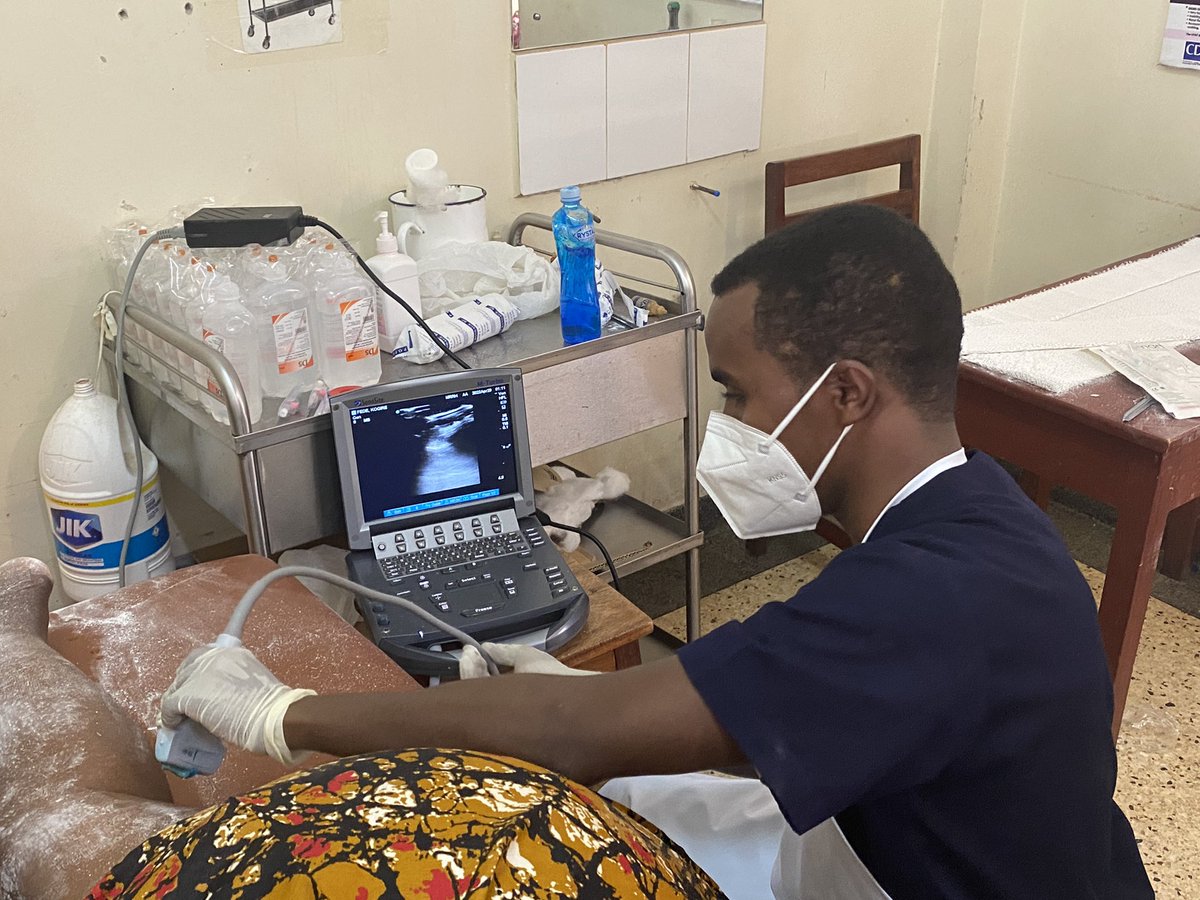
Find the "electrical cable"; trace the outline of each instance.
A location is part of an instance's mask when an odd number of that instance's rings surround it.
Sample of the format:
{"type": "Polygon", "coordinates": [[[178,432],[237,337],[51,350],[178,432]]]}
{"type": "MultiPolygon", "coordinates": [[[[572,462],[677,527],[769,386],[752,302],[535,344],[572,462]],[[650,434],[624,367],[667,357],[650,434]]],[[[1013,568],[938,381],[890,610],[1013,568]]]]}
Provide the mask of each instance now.
{"type": "Polygon", "coordinates": [[[612,585],[619,593],[621,590],[620,583],[615,564],[606,547],[592,533],[577,527],[556,522],[552,520],[542,511],[536,509],[535,514],[539,521],[543,525],[578,534],[593,543],[600,551],[610,572],[612,585]]]}
{"type": "Polygon", "coordinates": [[[417,604],[404,598],[365,587],[340,576],[315,568],[303,566],[284,566],[269,573],[258,580],[244,594],[231,616],[222,636],[240,642],[246,621],[258,599],[270,584],[282,578],[291,576],[311,578],[327,582],[366,598],[398,606],[410,612],[459,641],[465,646],[472,646],[480,653],[492,675],[499,675],[499,668],[479,642],[465,632],[447,623],[417,604]]]}
{"type": "Polygon", "coordinates": [[[92,316],[99,321],[97,325],[99,335],[96,374],[94,380],[98,387],[100,383],[100,375],[103,368],[103,352],[106,340],[115,338],[116,320],[109,310],[107,304],[108,298],[114,295],[119,296],[121,292],[114,289],[105,292],[98,303],[96,311],[92,316]]]}
{"type": "Polygon", "coordinates": [[[310,216],[302,216],[301,221],[303,225],[323,228],[342,243],[377,287],[394,300],[412,317],[417,325],[433,340],[435,345],[443,350],[444,354],[464,369],[474,368],[447,347],[445,340],[434,332],[421,315],[416,312],[405,300],[391,290],[377,275],[346,239],[333,227],[317,218],[310,216]]]}
{"type": "Polygon", "coordinates": [[[114,370],[118,408],[125,421],[132,439],[135,468],[135,483],[133,499],[122,542],[118,565],[118,587],[123,588],[126,584],[126,562],[138,512],[141,508],[144,477],[144,465],[141,449],[141,440],[135,425],[124,378],[124,352],[126,312],[137,270],[143,257],[152,245],[159,241],[184,237],[183,226],[158,230],[146,238],[131,262],[122,292],[116,317],[116,333],[114,339],[114,370]]]}

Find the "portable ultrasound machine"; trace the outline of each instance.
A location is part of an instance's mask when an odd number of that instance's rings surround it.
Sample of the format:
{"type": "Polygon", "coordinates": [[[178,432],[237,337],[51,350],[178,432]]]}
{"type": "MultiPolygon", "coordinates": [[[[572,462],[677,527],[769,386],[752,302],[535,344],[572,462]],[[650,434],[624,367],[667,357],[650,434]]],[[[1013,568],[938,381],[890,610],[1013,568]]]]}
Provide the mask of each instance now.
{"type": "MultiPolygon", "coordinates": [[[[479,641],[516,640],[550,651],[567,643],[586,623],[589,599],[534,515],[534,494],[521,371],[515,368],[479,369],[422,377],[350,392],[334,400],[331,412],[351,554],[346,557],[352,581],[417,603],[479,641]]],[[[410,673],[434,676],[457,676],[459,642],[396,604],[357,599],[374,642],[410,673]]]]}

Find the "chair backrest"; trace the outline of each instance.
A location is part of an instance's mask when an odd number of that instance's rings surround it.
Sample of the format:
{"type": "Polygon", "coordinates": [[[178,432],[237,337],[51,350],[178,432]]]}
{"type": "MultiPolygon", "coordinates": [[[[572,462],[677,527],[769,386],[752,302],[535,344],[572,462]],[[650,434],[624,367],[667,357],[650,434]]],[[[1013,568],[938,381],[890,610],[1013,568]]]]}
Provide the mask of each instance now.
{"type": "Polygon", "coordinates": [[[786,188],[899,165],[899,187],[895,192],[864,198],[859,201],[885,206],[896,211],[919,224],[920,135],[912,134],[904,137],[815,155],[768,163],[765,168],[765,232],[769,233],[820,210],[812,209],[788,215],[785,206],[786,188]]]}

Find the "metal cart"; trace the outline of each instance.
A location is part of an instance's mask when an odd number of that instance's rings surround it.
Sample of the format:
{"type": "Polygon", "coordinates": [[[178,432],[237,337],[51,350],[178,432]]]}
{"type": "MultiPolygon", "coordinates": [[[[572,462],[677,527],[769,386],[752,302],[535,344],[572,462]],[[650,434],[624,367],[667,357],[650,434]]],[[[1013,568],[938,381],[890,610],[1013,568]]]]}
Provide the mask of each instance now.
{"type": "MultiPolygon", "coordinates": [[[[673,517],[629,496],[607,502],[586,525],[607,545],[621,576],[682,554],[686,569],[687,632],[689,640],[699,636],[699,548],[702,543],[695,472],[698,451],[697,334],[702,325],[692,274],[680,255],[666,246],[597,229],[596,244],[613,251],[604,261],[631,295],[653,297],[669,311],[640,329],[613,321],[598,340],[564,347],[556,314],[519,322],[507,332],[459,353],[475,367],[517,366],[523,371],[533,465],[547,463],[659,426],[681,423],[682,518],[673,517]],[[619,254],[623,268],[670,273],[656,278],[620,271],[616,263],[619,254]]],[[[345,526],[329,415],[277,424],[274,397],[265,401],[262,421],[250,423],[245,396],[225,357],[146,310],[130,306],[127,314],[131,321],[181,353],[184,364],[179,366],[129,337],[127,383],[139,432],[163,465],[246,534],[252,551],[266,556],[342,532],[345,526]],[[193,359],[211,370],[225,397],[230,426],[224,426],[134,361],[154,358],[171,375],[207,391],[188,370],[193,359]]],[[[522,214],[511,225],[507,241],[547,253],[539,244],[553,246],[551,218],[540,214],[522,214]]],[[[458,368],[449,359],[423,366],[385,358],[382,383],[458,368]]],[[[596,574],[608,577],[602,564],[596,574]]]]}
{"type": "Polygon", "coordinates": [[[264,50],[269,50],[271,41],[269,23],[305,12],[314,17],[318,8],[328,4],[329,8],[328,25],[333,26],[337,19],[334,0],[284,0],[270,4],[263,0],[259,8],[254,8],[252,0],[247,0],[248,9],[251,17],[247,35],[253,38],[257,29],[253,20],[257,19],[263,23],[265,34],[262,46],[264,50]]]}

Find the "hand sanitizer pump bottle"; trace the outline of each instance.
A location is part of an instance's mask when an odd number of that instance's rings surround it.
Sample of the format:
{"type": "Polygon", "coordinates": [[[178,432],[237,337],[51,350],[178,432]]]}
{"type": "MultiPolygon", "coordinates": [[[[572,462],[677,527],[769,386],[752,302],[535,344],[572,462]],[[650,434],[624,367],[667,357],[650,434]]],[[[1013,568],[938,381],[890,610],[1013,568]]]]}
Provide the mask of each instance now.
{"type": "MultiPolygon", "coordinates": [[[[390,232],[387,211],[381,211],[376,216],[380,229],[376,242],[377,254],[368,260],[367,264],[390,290],[405,300],[417,315],[423,315],[421,302],[418,264],[402,250],[399,238],[390,232]]],[[[414,320],[402,306],[386,294],[380,291],[377,298],[380,348],[390,354],[396,350],[401,335],[408,326],[415,324],[414,320]]],[[[420,230],[416,223],[408,222],[401,226],[401,235],[406,235],[409,230],[420,230]]]]}

